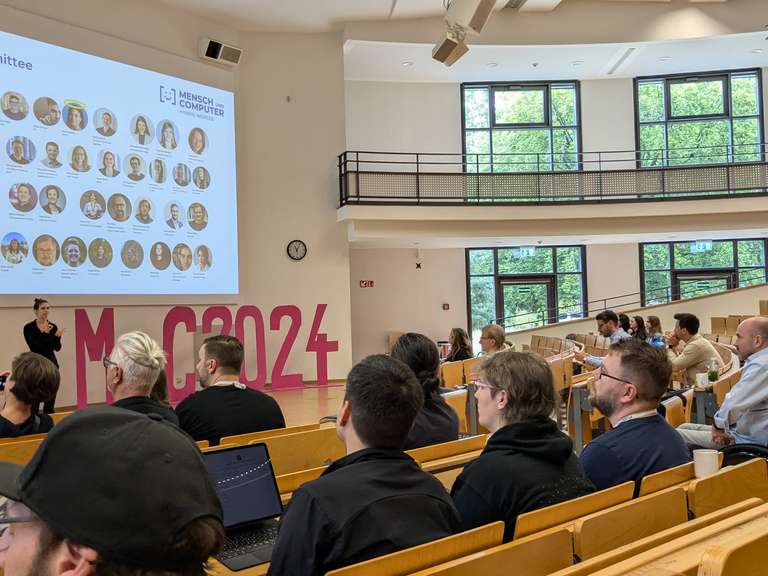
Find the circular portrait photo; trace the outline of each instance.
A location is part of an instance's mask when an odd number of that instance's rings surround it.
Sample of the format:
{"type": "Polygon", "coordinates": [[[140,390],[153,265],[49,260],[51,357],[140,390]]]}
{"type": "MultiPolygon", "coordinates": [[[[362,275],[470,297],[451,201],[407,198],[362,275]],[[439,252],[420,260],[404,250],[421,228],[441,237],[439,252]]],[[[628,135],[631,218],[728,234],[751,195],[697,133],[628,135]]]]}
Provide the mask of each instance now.
{"type": "Polygon", "coordinates": [[[184,187],[188,185],[190,181],[190,172],[188,167],[184,163],[179,163],[174,166],[174,170],[173,175],[175,183],[179,186],[184,187]]]}
{"type": "Polygon", "coordinates": [[[129,198],[123,194],[118,193],[111,196],[110,197],[107,205],[109,214],[116,222],[125,222],[131,216],[131,204],[129,198]]]}
{"type": "Polygon", "coordinates": [[[136,220],[143,224],[149,224],[153,222],[152,211],[153,208],[150,200],[145,197],[141,197],[136,205],[136,211],[135,216],[136,220]]]}
{"type": "Polygon", "coordinates": [[[25,118],[29,111],[28,104],[25,98],[21,93],[14,91],[6,91],[0,99],[0,107],[5,116],[13,120],[21,120],[25,118]]]}
{"type": "Polygon", "coordinates": [[[69,166],[73,171],[84,173],[89,171],[91,167],[86,149],[80,145],[76,145],[71,149],[69,166]]]}
{"type": "Polygon", "coordinates": [[[107,150],[99,152],[99,172],[106,177],[114,177],[120,175],[119,164],[119,157],[114,152],[107,150]]]}
{"type": "Polygon", "coordinates": [[[201,128],[196,127],[190,131],[188,139],[190,149],[196,154],[203,154],[207,147],[207,136],[201,128]]]}
{"type": "Polygon", "coordinates": [[[207,226],[208,220],[208,216],[206,208],[200,203],[194,203],[189,206],[187,216],[190,227],[197,231],[203,230],[207,226]]]}
{"type": "Polygon", "coordinates": [[[166,205],[165,210],[166,225],[170,228],[176,230],[183,228],[184,223],[181,219],[183,212],[183,207],[180,203],[173,201],[175,202],[170,202],[166,205]]]}
{"type": "Polygon", "coordinates": [[[135,115],[131,121],[130,127],[132,136],[138,145],[149,145],[153,138],[154,129],[152,124],[146,115],[135,115]]]}
{"type": "Polygon", "coordinates": [[[27,165],[35,159],[36,152],[35,146],[31,140],[22,136],[14,136],[8,140],[6,147],[6,151],[10,160],[20,165],[27,165]]]}
{"type": "Polygon", "coordinates": [[[58,261],[60,253],[60,248],[58,243],[54,237],[48,234],[44,234],[37,237],[33,244],[33,255],[38,264],[48,267],[53,265],[58,261]]]}
{"type": "Polygon", "coordinates": [[[10,232],[4,236],[0,245],[0,250],[5,260],[11,264],[19,264],[27,257],[29,248],[26,238],[18,232],[10,232]]]}
{"type": "Polygon", "coordinates": [[[181,271],[186,271],[191,267],[193,258],[191,249],[188,245],[181,243],[175,246],[173,250],[173,262],[176,268],[181,271]]]}
{"type": "Polygon", "coordinates": [[[78,237],[72,236],[67,238],[66,238],[62,244],[61,252],[63,261],[69,266],[75,268],[80,266],[85,262],[87,255],[87,251],[85,243],[78,237]]]}
{"type": "Polygon", "coordinates": [[[76,131],[80,131],[84,130],[88,122],[88,116],[84,105],[80,103],[70,102],[66,102],[63,111],[64,120],[67,127],[72,130],[76,131]]]}
{"type": "Polygon", "coordinates": [[[210,268],[212,264],[212,255],[209,247],[205,245],[199,245],[195,250],[194,257],[194,261],[195,265],[199,271],[204,272],[210,268]]]}
{"type": "Polygon", "coordinates": [[[98,108],[94,114],[94,123],[98,134],[107,137],[113,136],[117,130],[117,120],[113,112],[106,108],[98,108]]]}
{"type": "Polygon", "coordinates": [[[112,248],[109,242],[103,238],[96,238],[90,244],[88,250],[89,257],[93,265],[99,268],[104,268],[110,264],[113,256],[112,248]]]}
{"type": "Polygon", "coordinates": [[[125,242],[121,250],[121,258],[123,263],[127,268],[134,269],[138,268],[143,262],[144,255],[142,246],[136,240],[130,240],[125,242]]]}
{"type": "Polygon", "coordinates": [[[201,166],[199,166],[194,169],[193,174],[193,181],[195,186],[199,189],[203,190],[208,188],[210,184],[210,175],[207,169],[201,166]]]}
{"type": "Polygon", "coordinates": [[[92,190],[88,190],[80,197],[80,207],[83,214],[88,218],[92,220],[99,220],[105,212],[106,204],[104,197],[98,191],[92,190]]]}
{"type": "Polygon", "coordinates": [[[146,170],[146,166],[144,160],[139,155],[131,154],[125,158],[124,165],[124,171],[128,178],[133,181],[140,181],[145,178],[146,170]]]}
{"type": "Polygon", "coordinates": [[[48,141],[45,145],[45,157],[41,160],[41,164],[47,168],[52,169],[57,169],[61,167],[62,163],[59,158],[60,150],[59,144],[53,141],[48,141]]]}
{"type": "Polygon", "coordinates": [[[37,204],[37,191],[30,183],[18,183],[11,186],[9,193],[9,199],[13,208],[21,212],[29,212],[35,208],[37,204]]]}
{"type": "Polygon", "coordinates": [[[165,162],[161,159],[157,158],[151,161],[150,168],[150,175],[154,182],[160,184],[164,183],[166,179],[166,167],[165,162]]]}
{"type": "Polygon", "coordinates": [[[40,123],[47,126],[52,126],[57,124],[61,118],[61,110],[57,102],[53,99],[49,97],[40,97],[35,100],[33,107],[33,113],[40,123]]]}
{"type": "Polygon", "coordinates": [[[176,149],[178,145],[178,130],[175,124],[169,120],[163,120],[157,124],[157,138],[160,145],[164,148],[170,150],[176,149]]]}
{"type": "Polygon", "coordinates": [[[47,185],[40,190],[40,205],[43,211],[51,215],[57,215],[61,213],[66,206],[66,197],[62,189],[55,185],[47,185]]]}
{"type": "Polygon", "coordinates": [[[159,270],[165,270],[170,265],[171,257],[170,249],[167,244],[160,242],[156,242],[151,247],[149,259],[154,267],[159,270]]]}

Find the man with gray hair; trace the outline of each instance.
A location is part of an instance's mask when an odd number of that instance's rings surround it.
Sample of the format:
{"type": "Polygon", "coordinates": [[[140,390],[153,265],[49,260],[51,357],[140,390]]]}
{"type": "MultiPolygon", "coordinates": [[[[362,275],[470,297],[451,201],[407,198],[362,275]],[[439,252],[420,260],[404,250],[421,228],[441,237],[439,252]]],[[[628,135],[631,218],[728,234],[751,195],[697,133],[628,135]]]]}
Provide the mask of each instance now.
{"type": "Polygon", "coordinates": [[[737,329],[735,346],[741,360],[745,361],[740,379],[726,395],[723,403],[715,414],[712,425],[696,424],[683,424],[677,429],[689,447],[716,448],[735,443],[752,443],[768,446],[768,318],[757,316],[744,320],[737,329]]]}
{"type": "Polygon", "coordinates": [[[145,333],[135,330],[119,337],[111,354],[104,357],[103,362],[106,372],[106,386],[113,396],[113,406],[146,414],[157,414],[165,420],[178,426],[179,422],[178,418],[172,409],[150,398],[150,394],[159,374],[165,366],[165,353],[157,343],[145,333]]]}

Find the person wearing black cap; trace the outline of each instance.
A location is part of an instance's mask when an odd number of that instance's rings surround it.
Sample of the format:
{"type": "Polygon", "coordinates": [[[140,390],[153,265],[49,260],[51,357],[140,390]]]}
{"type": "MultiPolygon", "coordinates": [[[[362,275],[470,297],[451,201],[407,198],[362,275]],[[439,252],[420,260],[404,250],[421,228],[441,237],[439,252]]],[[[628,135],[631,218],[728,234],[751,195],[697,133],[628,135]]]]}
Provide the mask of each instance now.
{"type": "Polygon", "coordinates": [[[155,414],[145,415],[112,407],[100,406],[77,411],[52,429],[26,467],[0,461],[0,495],[6,497],[0,509],[0,563],[4,576],[109,575],[132,576],[204,576],[207,559],[218,551],[224,540],[221,505],[202,457],[191,439],[155,414]]]}

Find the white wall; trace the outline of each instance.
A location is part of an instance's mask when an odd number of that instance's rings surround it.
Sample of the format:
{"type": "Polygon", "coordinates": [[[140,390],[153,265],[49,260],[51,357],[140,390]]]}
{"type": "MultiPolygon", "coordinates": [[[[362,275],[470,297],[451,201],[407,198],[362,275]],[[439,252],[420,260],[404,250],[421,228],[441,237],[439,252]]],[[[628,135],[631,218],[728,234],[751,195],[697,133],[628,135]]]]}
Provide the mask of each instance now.
{"type": "MultiPolygon", "coordinates": [[[[243,34],[152,0],[137,0],[131,4],[114,0],[73,0],[56,4],[44,0],[14,0],[5,3],[20,9],[0,7],[0,18],[3,30],[235,91],[237,107],[239,236],[240,242],[240,296],[232,297],[143,298],[139,297],[52,297],[52,319],[67,330],[59,357],[62,368],[62,384],[57,403],[63,406],[75,404],[74,308],[85,307],[94,326],[104,305],[114,306],[116,334],[141,328],[160,341],[164,314],[172,304],[193,304],[199,316],[204,304],[258,305],[265,317],[269,370],[284,340],[287,320],[276,330],[269,329],[269,314],[276,305],[297,305],[302,313],[302,327],[283,372],[302,372],[308,380],[315,379],[315,354],[304,351],[317,303],[329,305],[320,330],[339,343],[339,351],[329,355],[329,378],[345,378],[351,362],[350,331],[349,260],[344,226],[336,223],[337,184],[335,156],[345,147],[343,59],[340,34],[243,34]],[[243,47],[246,55],[237,71],[199,62],[196,56],[197,39],[202,36],[214,37],[243,47]],[[309,245],[308,257],[298,264],[288,260],[285,249],[288,240],[301,238],[309,245]]],[[[2,297],[0,305],[5,332],[0,354],[0,368],[8,367],[14,354],[26,349],[20,327],[32,319],[31,296],[2,297]]],[[[193,336],[178,328],[175,352],[176,375],[194,371],[193,336]]],[[[97,361],[88,366],[89,400],[99,401],[104,399],[103,370],[97,361]]],[[[247,363],[252,357],[253,345],[246,339],[247,363]]]]}
{"type": "Polygon", "coordinates": [[[593,152],[614,151],[631,151],[635,149],[634,103],[633,96],[633,79],[622,78],[602,80],[585,80],[581,82],[582,149],[584,153],[585,169],[593,170],[600,169],[622,169],[635,167],[634,153],[601,155],[600,159],[608,161],[604,163],[596,163],[599,157],[593,152]]]}
{"type": "Polygon", "coordinates": [[[426,250],[404,249],[392,250],[350,250],[350,284],[351,288],[353,360],[357,361],[370,354],[387,352],[387,332],[393,331],[402,332],[411,331],[423,333],[434,340],[446,340],[452,327],[463,327],[467,325],[465,259],[464,249],[426,250]],[[360,280],[374,280],[374,288],[360,288],[360,280]],[[442,309],[444,303],[449,305],[448,312],[442,309]],[[422,264],[420,269],[415,268],[418,261],[422,264]]]}
{"type": "Polygon", "coordinates": [[[640,290],[638,244],[633,243],[623,244],[591,244],[586,246],[587,276],[587,289],[590,312],[602,310],[607,306],[616,310],[621,310],[628,304],[634,303],[634,307],[638,306],[640,290]],[[631,295],[624,298],[614,298],[622,295],[631,295]],[[605,302],[599,300],[611,298],[605,302]]]}

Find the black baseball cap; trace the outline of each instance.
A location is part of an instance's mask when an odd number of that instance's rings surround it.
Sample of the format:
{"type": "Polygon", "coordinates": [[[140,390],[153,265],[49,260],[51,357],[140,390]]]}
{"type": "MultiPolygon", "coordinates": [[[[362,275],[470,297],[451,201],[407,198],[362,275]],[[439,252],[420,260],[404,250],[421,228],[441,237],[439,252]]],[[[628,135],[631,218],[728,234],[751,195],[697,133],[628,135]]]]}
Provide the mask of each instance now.
{"type": "Polygon", "coordinates": [[[172,548],[190,522],[209,516],[222,522],[222,509],[209,473],[197,447],[190,437],[155,414],[147,415],[119,408],[104,406],[83,409],[65,418],[50,431],[28,464],[24,467],[0,461],[0,495],[23,503],[56,532],[74,542],[94,549],[105,559],[138,567],[176,571],[186,559],[174,558],[172,548]]]}

